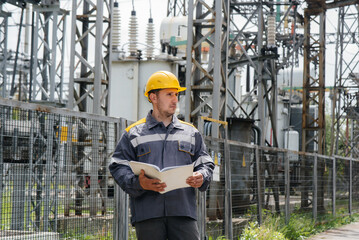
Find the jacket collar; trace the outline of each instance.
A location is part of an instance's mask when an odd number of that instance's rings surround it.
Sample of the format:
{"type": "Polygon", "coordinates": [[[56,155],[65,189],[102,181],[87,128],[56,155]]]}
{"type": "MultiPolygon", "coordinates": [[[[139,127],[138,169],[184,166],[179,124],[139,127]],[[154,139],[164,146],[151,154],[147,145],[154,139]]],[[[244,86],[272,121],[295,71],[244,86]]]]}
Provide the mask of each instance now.
{"type": "MultiPolygon", "coordinates": [[[[158,122],[152,115],[152,111],[154,110],[150,110],[147,115],[146,119],[146,123],[147,123],[149,129],[150,129],[156,126],[162,122],[158,122]]],[[[170,124],[170,125],[172,124],[174,128],[183,129],[184,129],[178,118],[174,115],[173,114],[172,121],[170,124]]]]}

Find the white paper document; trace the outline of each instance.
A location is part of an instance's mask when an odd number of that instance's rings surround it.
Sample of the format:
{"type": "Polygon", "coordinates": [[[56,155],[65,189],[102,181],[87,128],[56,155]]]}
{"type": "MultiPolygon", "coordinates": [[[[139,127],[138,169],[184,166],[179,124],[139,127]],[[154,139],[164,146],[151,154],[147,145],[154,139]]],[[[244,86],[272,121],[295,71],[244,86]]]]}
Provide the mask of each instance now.
{"type": "Polygon", "coordinates": [[[145,175],[150,178],[154,178],[158,179],[162,182],[166,183],[167,186],[163,192],[159,192],[162,194],[167,192],[173,190],[181,188],[190,187],[186,182],[187,178],[193,175],[193,165],[191,164],[187,165],[179,166],[168,167],[161,170],[156,166],[151,164],[141,162],[131,161],[129,163],[131,168],[135,175],[139,175],[142,168],[145,172],[145,175]]]}

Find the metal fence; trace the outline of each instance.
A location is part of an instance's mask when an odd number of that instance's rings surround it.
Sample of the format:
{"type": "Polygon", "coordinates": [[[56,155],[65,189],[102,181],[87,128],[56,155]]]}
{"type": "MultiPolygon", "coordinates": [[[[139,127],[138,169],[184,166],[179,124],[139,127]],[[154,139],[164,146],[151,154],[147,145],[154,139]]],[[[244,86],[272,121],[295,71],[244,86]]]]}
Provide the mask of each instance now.
{"type": "Polygon", "coordinates": [[[215,161],[220,174],[219,181],[213,181],[207,193],[206,203],[207,207],[206,212],[207,216],[205,225],[206,229],[204,237],[216,238],[222,236],[235,239],[239,237],[243,228],[251,221],[256,221],[260,223],[263,221],[263,209],[272,212],[283,218],[288,223],[292,214],[298,212],[309,212],[316,221],[326,221],[329,216],[342,216],[358,212],[359,190],[359,176],[358,172],[359,160],[337,156],[331,157],[315,154],[288,151],[283,149],[268,148],[237,142],[205,137],[206,144],[215,161]],[[226,143],[229,150],[226,157],[226,143]],[[224,182],[231,181],[230,185],[224,182]],[[226,168],[231,170],[226,172],[226,168]]]}
{"type": "MultiPolygon", "coordinates": [[[[70,111],[58,108],[0,99],[0,240],[7,239],[136,239],[135,231],[129,223],[129,197],[114,184],[107,167],[114,149],[122,131],[128,124],[125,120],[70,111]]],[[[214,177],[208,191],[204,193],[198,193],[198,203],[199,227],[202,239],[215,239],[222,236],[236,240],[248,222],[255,221],[262,222],[264,210],[276,213],[288,222],[295,211],[309,212],[316,221],[322,221],[329,215],[340,216],[359,212],[359,160],[336,156],[330,157],[314,154],[287,151],[282,149],[262,148],[255,145],[209,137],[204,137],[208,150],[216,165],[214,177]]]]}
{"type": "Polygon", "coordinates": [[[113,239],[114,187],[108,172],[108,164],[116,144],[120,131],[120,119],[99,116],[82,113],[41,105],[24,103],[1,99],[0,104],[0,215],[0,239],[113,239]]]}

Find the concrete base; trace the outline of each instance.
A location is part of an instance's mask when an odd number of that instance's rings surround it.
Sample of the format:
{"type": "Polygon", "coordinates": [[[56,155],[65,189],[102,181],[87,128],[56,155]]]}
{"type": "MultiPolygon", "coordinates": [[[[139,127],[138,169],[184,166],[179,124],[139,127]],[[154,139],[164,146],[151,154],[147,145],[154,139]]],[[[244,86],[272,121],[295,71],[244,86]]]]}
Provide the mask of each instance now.
{"type": "Polygon", "coordinates": [[[60,236],[58,233],[48,232],[33,232],[27,231],[9,230],[3,230],[5,231],[0,231],[0,240],[60,240],[60,236]]]}

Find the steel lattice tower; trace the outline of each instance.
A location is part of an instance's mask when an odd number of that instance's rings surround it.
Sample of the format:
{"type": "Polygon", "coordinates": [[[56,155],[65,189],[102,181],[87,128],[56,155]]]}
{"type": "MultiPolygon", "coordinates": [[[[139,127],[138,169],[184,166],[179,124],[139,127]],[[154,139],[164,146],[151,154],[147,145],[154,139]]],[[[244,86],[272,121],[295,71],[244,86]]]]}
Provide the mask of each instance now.
{"type": "MultiPolygon", "coordinates": [[[[210,111],[209,116],[218,120],[225,120],[227,73],[228,37],[229,29],[227,28],[229,19],[229,1],[213,1],[213,7],[209,5],[204,1],[197,1],[196,5],[190,0],[188,7],[188,30],[187,37],[188,45],[193,47],[187,47],[187,57],[186,84],[185,121],[197,121],[197,117],[201,115],[201,110],[205,105],[210,111]],[[203,42],[209,44],[208,69],[202,67],[201,50],[203,42]],[[191,33],[193,28],[195,29],[195,34],[191,33]]],[[[219,132],[218,125],[212,125],[213,136],[219,136],[219,132]]]]}
{"type": "Polygon", "coordinates": [[[65,105],[64,92],[64,82],[65,38],[65,34],[67,29],[66,20],[68,13],[60,8],[59,5],[44,6],[42,5],[39,6],[33,5],[34,25],[32,47],[32,57],[29,90],[29,101],[34,102],[41,101],[65,105]]]}
{"type": "Polygon", "coordinates": [[[186,1],[184,0],[168,0],[167,7],[167,16],[186,16],[187,14],[186,1]]]}
{"type": "Polygon", "coordinates": [[[335,82],[333,96],[333,119],[332,132],[331,154],[355,157],[359,156],[358,143],[357,145],[358,133],[358,121],[359,117],[358,110],[359,73],[358,67],[359,57],[359,44],[358,35],[359,31],[358,10],[357,6],[340,6],[338,13],[337,42],[336,49],[335,82]]]}
{"type": "Polygon", "coordinates": [[[112,0],[83,1],[79,2],[74,0],[72,7],[72,18],[71,22],[72,28],[71,36],[70,71],[69,96],[68,108],[86,112],[91,112],[97,114],[107,114],[108,103],[107,98],[108,90],[110,79],[110,71],[109,64],[112,46],[110,34],[111,34],[111,21],[113,4],[112,0]],[[94,55],[92,50],[94,48],[94,55]]]}
{"type": "MultiPolygon", "coordinates": [[[[294,34],[289,34],[282,36],[280,41],[290,43],[285,45],[287,49],[286,54],[279,59],[275,48],[268,48],[266,36],[268,32],[267,21],[267,16],[273,13],[277,3],[270,1],[225,1],[222,6],[229,4],[228,9],[222,7],[218,10],[222,12],[218,15],[214,3],[207,1],[197,1],[193,8],[190,1],[188,8],[188,29],[194,28],[194,35],[189,29],[188,34],[188,44],[192,43],[192,48],[187,51],[187,65],[187,70],[186,117],[186,121],[196,121],[198,116],[208,115],[215,119],[224,120],[228,117],[237,117],[243,114],[245,118],[253,119],[257,118],[266,120],[259,123],[263,129],[267,120],[272,124],[274,135],[274,146],[277,146],[276,126],[277,74],[281,68],[292,64],[293,58],[303,42],[303,38],[296,35],[293,28],[294,34]],[[233,84],[235,73],[238,67],[246,66],[249,72],[254,72],[254,83],[247,83],[247,95],[242,99],[238,99],[233,84]],[[257,102],[253,108],[247,110],[244,105],[254,93],[257,97],[257,102]],[[201,48],[203,44],[209,44],[208,61],[203,64],[201,48]],[[216,21],[220,14],[224,24],[220,24],[221,20],[216,21]],[[221,29],[221,33],[216,30],[221,29]],[[215,17],[211,17],[212,13],[215,17]]],[[[279,3],[287,6],[285,14],[279,18],[275,27],[277,31],[283,29],[283,25],[291,10],[296,14],[296,7],[299,3],[294,0],[289,3],[279,3]]],[[[212,135],[218,137],[220,132],[213,124],[212,135]]],[[[264,145],[269,142],[263,137],[260,144],[264,145]]]]}
{"type": "Polygon", "coordinates": [[[0,50],[1,58],[0,69],[1,97],[5,98],[7,93],[7,88],[6,90],[7,84],[7,71],[6,73],[7,68],[8,48],[7,50],[8,28],[8,18],[10,14],[1,10],[0,11],[0,50]]]}

